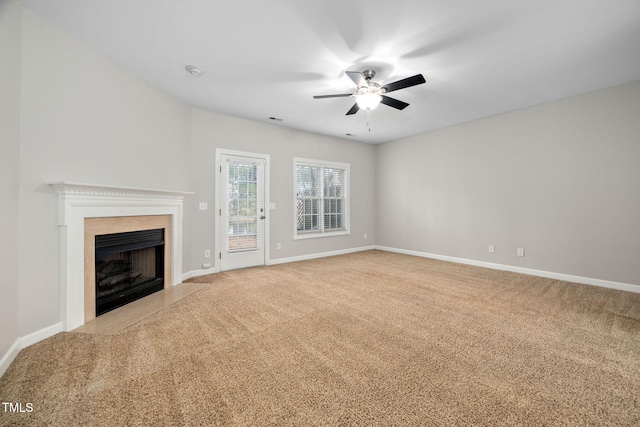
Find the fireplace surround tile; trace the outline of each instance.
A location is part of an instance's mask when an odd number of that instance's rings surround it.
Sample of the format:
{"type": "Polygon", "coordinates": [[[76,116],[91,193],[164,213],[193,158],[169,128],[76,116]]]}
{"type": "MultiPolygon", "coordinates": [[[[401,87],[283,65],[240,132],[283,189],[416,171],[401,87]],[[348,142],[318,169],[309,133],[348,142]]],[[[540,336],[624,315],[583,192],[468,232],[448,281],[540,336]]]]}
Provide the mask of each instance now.
{"type": "Polygon", "coordinates": [[[164,289],[171,287],[170,282],[172,266],[171,259],[172,254],[171,247],[171,215],[153,215],[151,216],[129,216],[85,218],[84,237],[84,319],[85,323],[96,317],[95,270],[95,236],[100,235],[136,231],[159,229],[164,229],[165,236],[164,243],[164,289]]]}

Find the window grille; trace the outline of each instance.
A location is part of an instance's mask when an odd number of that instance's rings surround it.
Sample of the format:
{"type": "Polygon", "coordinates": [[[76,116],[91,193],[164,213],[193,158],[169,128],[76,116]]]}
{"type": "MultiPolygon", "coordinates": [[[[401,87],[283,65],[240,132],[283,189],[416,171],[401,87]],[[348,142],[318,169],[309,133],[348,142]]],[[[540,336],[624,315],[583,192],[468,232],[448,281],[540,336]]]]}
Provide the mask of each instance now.
{"type": "Polygon", "coordinates": [[[295,159],[295,215],[296,221],[295,234],[297,238],[308,237],[315,237],[340,234],[348,234],[349,230],[348,193],[348,178],[349,164],[327,163],[303,159],[295,159]]]}

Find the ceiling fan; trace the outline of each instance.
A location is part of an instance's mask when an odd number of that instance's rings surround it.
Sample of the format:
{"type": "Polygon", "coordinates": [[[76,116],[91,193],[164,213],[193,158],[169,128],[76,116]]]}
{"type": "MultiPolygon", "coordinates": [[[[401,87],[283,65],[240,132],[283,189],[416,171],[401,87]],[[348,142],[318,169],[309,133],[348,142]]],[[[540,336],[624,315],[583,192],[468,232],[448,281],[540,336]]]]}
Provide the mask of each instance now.
{"type": "Polygon", "coordinates": [[[384,94],[394,91],[425,83],[424,77],[420,74],[383,85],[370,81],[377,73],[373,70],[369,69],[362,72],[348,71],[345,72],[354,82],[357,86],[356,92],[347,94],[319,95],[312,98],[316,99],[346,97],[356,97],[356,103],[345,115],[351,115],[362,109],[369,111],[375,108],[381,103],[399,110],[406,108],[409,104],[387,96],[384,94]]]}

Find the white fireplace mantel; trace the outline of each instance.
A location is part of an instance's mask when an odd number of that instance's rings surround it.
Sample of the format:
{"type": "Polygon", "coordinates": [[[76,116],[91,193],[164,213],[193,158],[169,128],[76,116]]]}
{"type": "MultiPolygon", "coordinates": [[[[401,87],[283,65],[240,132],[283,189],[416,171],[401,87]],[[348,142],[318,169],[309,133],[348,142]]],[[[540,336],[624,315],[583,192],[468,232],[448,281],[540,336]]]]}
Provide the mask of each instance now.
{"type": "Polygon", "coordinates": [[[170,215],[172,227],[172,264],[171,285],[182,283],[182,222],[184,197],[195,193],[188,192],[99,185],[64,182],[48,182],[58,193],[58,223],[60,227],[60,255],[61,317],[66,331],[72,330],[84,324],[84,218],[117,217],[155,215],[170,215]]]}

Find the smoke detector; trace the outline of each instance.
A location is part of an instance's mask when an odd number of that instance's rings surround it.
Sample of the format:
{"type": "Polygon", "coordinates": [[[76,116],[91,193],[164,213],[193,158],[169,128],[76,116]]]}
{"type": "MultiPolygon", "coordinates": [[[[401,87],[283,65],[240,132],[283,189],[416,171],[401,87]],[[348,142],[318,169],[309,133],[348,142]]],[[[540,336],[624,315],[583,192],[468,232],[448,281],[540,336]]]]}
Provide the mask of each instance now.
{"type": "Polygon", "coordinates": [[[189,65],[185,67],[186,71],[190,73],[192,75],[196,77],[197,77],[201,76],[204,72],[205,71],[200,68],[192,65],[189,65]]]}

